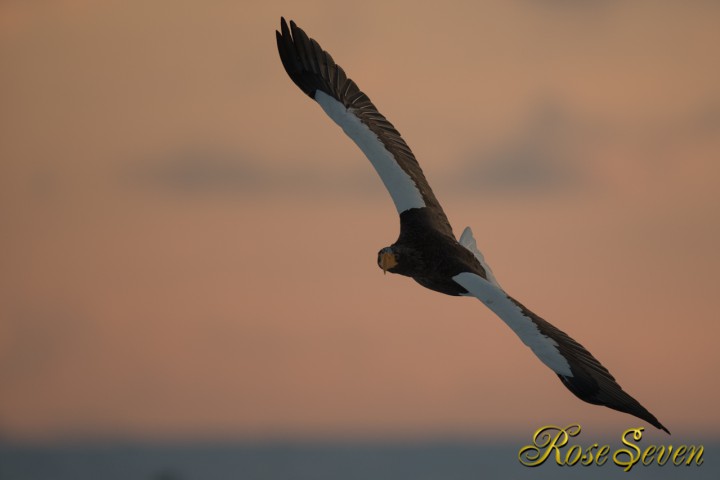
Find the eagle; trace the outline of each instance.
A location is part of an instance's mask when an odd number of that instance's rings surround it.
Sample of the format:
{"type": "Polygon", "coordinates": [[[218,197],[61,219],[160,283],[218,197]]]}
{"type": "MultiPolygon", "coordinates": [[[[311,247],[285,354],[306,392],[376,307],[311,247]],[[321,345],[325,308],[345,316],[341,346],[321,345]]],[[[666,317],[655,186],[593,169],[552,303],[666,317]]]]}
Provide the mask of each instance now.
{"type": "Polygon", "coordinates": [[[448,219],[425,177],[413,153],[398,131],[378,110],[370,99],[320,45],[293,22],[281,18],[281,28],[276,33],[277,46],[282,65],[292,81],[308,96],[317,103],[366,155],[390,194],[400,218],[400,232],[397,241],[377,253],[377,264],[383,271],[410,277],[424,287],[447,295],[476,297],[508,325],[537,358],[554,372],[565,387],[581,400],[635,416],[664,431],[670,433],[645,407],[623,390],[607,369],[583,346],[568,335],[527,308],[503,289],[479,250],[469,226],[457,240],[448,219]]]}

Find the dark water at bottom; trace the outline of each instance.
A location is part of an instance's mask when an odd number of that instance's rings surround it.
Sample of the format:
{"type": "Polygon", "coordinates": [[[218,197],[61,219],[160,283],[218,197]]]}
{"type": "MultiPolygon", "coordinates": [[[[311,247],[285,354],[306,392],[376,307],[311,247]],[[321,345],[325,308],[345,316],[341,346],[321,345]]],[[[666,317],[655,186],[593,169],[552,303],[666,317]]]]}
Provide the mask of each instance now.
{"type": "Polygon", "coordinates": [[[609,462],[602,466],[559,466],[549,461],[539,467],[529,468],[520,464],[517,457],[520,444],[490,445],[479,443],[422,443],[400,444],[366,443],[277,443],[257,445],[240,443],[184,444],[81,444],[69,446],[17,446],[0,444],[0,480],[169,480],[280,479],[317,480],[361,479],[464,480],[489,478],[508,479],[555,479],[572,478],[595,479],[720,479],[720,442],[705,443],[704,464],[676,467],[669,464],[661,467],[636,465],[629,473],[609,462]]]}

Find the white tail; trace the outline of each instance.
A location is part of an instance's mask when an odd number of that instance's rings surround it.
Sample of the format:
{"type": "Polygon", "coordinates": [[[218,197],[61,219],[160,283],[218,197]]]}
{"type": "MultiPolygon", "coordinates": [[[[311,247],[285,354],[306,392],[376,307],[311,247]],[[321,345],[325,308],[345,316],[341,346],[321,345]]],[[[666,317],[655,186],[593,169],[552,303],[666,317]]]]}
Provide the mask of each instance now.
{"type": "Polygon", "coordinates": [[[486,272],[487,280],[494,285],[501,288],[488,264],[486,262],[483,255],[479,250],[475,239],[474,239],[472,231],[470,227],[466,227],[460,237],[459,242],[462,246],[469,250],[474,255],[486,272]]]}

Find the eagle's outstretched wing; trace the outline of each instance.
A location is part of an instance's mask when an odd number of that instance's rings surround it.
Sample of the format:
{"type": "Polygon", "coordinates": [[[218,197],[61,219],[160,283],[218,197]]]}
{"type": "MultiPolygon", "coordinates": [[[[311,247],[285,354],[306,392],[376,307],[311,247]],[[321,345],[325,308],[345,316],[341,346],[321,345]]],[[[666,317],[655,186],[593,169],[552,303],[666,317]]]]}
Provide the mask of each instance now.
{"type": "Polygon", "coordinates": [[[653,415],[636,400],[624,391],[607,369],[580,344],[565,333],[532,312],[505,292],[498,284],[487,280],[476,274],[467,272],[456,275],[453,280],[467,290],[470,295],[479,299],[509,326],[543,363],[556,373],[564,385],[581,400],[594,404],[601,405],[633,415],[646,421],[656,427],[670,433],[653,415]]]}
{"type": "Polygon", "coordinates": [[[278,50],[285,70],[296,85],[311,98],[317,102],[323,109],[361,149],[373,165],[390,194],[400,215],[410,209],[427,209],[424,213],[430,218],[435,229],[452,236],[452,231],[446,216],[437,200],[412,152],[400,134],[358,87],[354,81],[348,78],[344,71],[319,44],[291,21],[289,27],[283,18],[281,22],[281,31],[276,33],[278,50]]]}

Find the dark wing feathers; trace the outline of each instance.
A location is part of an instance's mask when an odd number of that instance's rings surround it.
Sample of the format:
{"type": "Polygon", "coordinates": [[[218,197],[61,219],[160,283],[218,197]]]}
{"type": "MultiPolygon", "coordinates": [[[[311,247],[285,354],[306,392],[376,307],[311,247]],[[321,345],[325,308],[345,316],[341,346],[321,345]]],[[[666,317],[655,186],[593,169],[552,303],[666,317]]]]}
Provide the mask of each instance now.
{"type": "Polygon", "coordinates": [[[588,351],[579,343],[562,331],[529,310],[513,298],[510,298],[537,327],[541,333],[555,341],[559,352],[569,362],[573,377],[557,374],[563,384],[575,395],[582,400],[593,404],[602,405],[626,413],[633,415],[646,421],[656,427],[670,433],[653,415],[636,400],[624,391],[607,369],[588,351]]]}
{"type": "Polygon", "coordinates": [[[281,21],[281,31],[276,33],[277,45],[283,66],[294,83],[311,98],[315,99],[316,90],[319,90],[339,101],[376,135],[417,187],[429,212],[424,215],[434,228],[446,234],[454,237],[448,220],[426,179],[413,153],[400,134],[391,123],[380,113],[367,95],[361,91],[355,82],[348,78],[342,67],[336,64],[331,55],[322,49],[316,41],[308,37],[304,31],[291,20],[289,27],[284,18],[281,21]]]}

